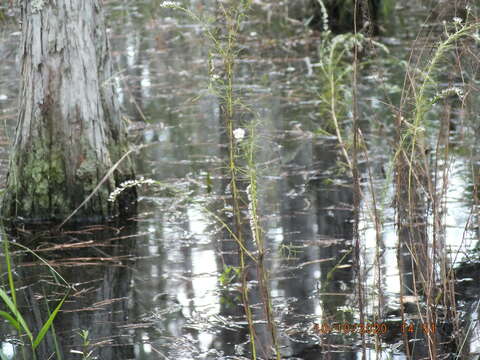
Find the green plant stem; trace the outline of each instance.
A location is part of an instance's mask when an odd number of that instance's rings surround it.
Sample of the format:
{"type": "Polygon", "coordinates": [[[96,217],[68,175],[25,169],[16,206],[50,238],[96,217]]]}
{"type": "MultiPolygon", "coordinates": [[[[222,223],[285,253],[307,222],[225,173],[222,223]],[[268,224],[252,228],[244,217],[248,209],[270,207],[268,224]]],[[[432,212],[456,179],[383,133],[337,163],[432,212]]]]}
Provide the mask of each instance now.
{"type": "Polygon", "coordinates": [[[13,303],[17,308],[16,293],[13,277],[13,274],[11,264],[11,258],[9,250],[9,242],[6,235],[3,231],[3,225],[0,225],[2,228],[3,235],[4,249],[6,261],[7,268],[8,280],[10,290],[13,302],[13,303]]]}
{"type": "Polygon", "coordinates": [[[236,236],[239,244],[240,270],[242,274],[242,299],[249,329],[252,359],[256,360],[257,358],[255,339],[255,329],[253,321],[253,316],[250,307],[248,293],[247,269],[244,250],[245,246],[243,237],[239,190],[237,184],[237,170],[235,158],[236,148],[235,138],[233,132],[234,126],[233,122],[234,116],[234,95],[233,90],[234,68],[234,61],[235,43],[237,28],[238,24],[234,23],[228,10],[222,4],[221,7],[227,26],[227,46],[220,52],[223,58],[223,62],[226,75],[226,80],[225,97],[226,107],[224,115],[229,143],[228,149],[229,155],[229,162],[230,184],[232,197],[236,236]]]}
{"type": "Polygon", "coordinates": [[[258,252],[257,269],[257,273],[260,280],[259,282],[263,300],[264,308],[274,347],[277,360],[281,360],[281,356],[278,342],[277,329],[274,317],[273,310],[269,288],[269,284],[268,273],[264,266],[265,244],[258,214],[257,174],[256,169],[254,154],[255,145],[254,141],[255,137],[255,126],[251,126],[250,131],[250,140],[246,154],[249,179],[249,187],[247,188],[249,204],[249,209],[250,225],[255,244],[258,252]]]}
{"type": "MultiPolygon", "coordinates": [[[[336,88],[335,73],[333,67],[335,49],[335,45],[332,45],[330,53],[329,70],[329,80],[331,99],[330,98],[331,112],[331,116],[334,123],[334,126],[338,142],[341,148],[341,150],[350,170],[352,170],[352,163],[349,156],[344,143],[341,132],[339,123],[337,118],[336,99],[336,88]]],[[[339,56],[343,56],[343,53],[339,56]]]]}

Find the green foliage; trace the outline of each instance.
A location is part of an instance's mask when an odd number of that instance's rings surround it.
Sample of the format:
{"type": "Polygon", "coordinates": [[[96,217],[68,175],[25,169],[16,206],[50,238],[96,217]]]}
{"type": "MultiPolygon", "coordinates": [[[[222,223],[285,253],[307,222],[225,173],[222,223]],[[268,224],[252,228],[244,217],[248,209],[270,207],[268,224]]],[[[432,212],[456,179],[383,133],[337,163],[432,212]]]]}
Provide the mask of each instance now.
{"type": "Polygon", "coordinates": [[[33,337],[31,332],[25,321],[17,308],[16,303],[7,294],[3,289],[0,289],[0,297],[5,305],[7,306],[13,316],[7,313],[3,313],[2,315],[5,319],[9,321],[12,326],[20,332],[24,330],[30,340],[33,344],[33,337]]]}
{"type": "Polygon", "coordinates": [[[340,146],[348,168],[351,169],[352,165],[347,149],[349,141],[344,140],[343,129],[343,125],[346,120],[349,120],[353,103],[353,90],[351,85],[353,81],[352,77],[355,61],[357,69],[368,62],[359,62],[355,57],[355,48],[357,53],[361,52],[368,39],[369,43],[382,49],[388,54],[388,50],[384,45],[367,38],[361,34],[344,34],[333,36],[331,32],[325,31],[324,37],[318,50],[319,62],[315,65],[319,69],[317,72],[317,80],[319,87],[318,95],[320,102],[319,110],[321,125],[322,129],[317,132],[334,133],[340,146]]]}
{"type": "MultiPolygon", "coordinates": [[[[169,1],[163,2],[163,7],[181,10],[198,23],[202,24],[205,30],[205,34],[211,43],[208,62],[210,79],[209,88],[219,100],[221,105],[221,113],[228,139],[228,162],[227,166],[230,182],[232,200],[234,227],[228,225],[215,214],[212,214],[228,231],[239,246],[239,259],[240,267],[236,269],[226,266],[220,278],[220,283],[224,286],[228,285],[235,277],[240,277],[242,282],[242,299],[249,327],[251,352],[252,359],[257,359],[255,340],[255,332],[252,314],[249,303],[248,286],[245,276],[240,276],[246,272],[246,257],[250,258],[259,266],[260,280],[260,286],[263,292],[267,315],[267,319],[271,332],[277,359],[281,359],[272,312],[272,308],[269,296],[267,275],[261,268],[264,254],[263,235],[260,227],[258,212],[257,175],[254,155],[255,151],[254,138],[255,126],[252,122],[249,127],[250,138],[244,141],[245,129],[236,126],[236,116],[238,109],[249,111],[248,107],[242,103],[234,88],[235,72],[235,64],[240,52],[240,48],[237,41],[241,26],[252,4],[252,0],[232,0],[224,2],[218,2],[220,15],[218,19],[203,18],[176,3],[169,1]],[[253,239],[258,255],[254,255],[247,250],[245,237],[241,230],[243,221],[241,208],[245,200],[239,186],[242,175],[248,179],[249,185],[246,191],[248,199],[248,218],[253,239]],[[220,72],[216,67],[216,59],[222,64],[220,72]],[[212,26],[215,20],[222,24],[218,27],[212,26]],[[246,162],[246,168],[240,167],[239,162],[246,162]]],[[[207,177],[207,191],[212,190],[207,177]]]]}
{"type": "Polygon", "coordinates": [[[32,347],[35,351],[35,348],[39,345],[46,334],[51,327],[53,323],[53,321],[57,315],[67,297],[68,297],[69,293],[68,291],[57,305],[54,310],[50,315],[46,322],[44,323],[37,336],[33,342],[32,347]]]}
{"type": "Polygon", "coordinates": [[[2,289],[0,289],[0,298],[10,311],[10,313],[5,312],[1,311],[0,316],[7,320],[17,331],[20,334],[24,332],[28,337],[31,343],[32,349],[35,350],[41,342],[48,331],[50,329],[57,314],[67,297],[69,293],[66,294],[56,307],[54,311],[43,325],[39,332],[35,338],[32,333],[26,322],[18,309],[16,304],[10,296],[2,289]]]}
{"type": "MultiPolygon", "coordinates": [[[[317,73],[317,80],[319,87],[318,95],[320,100],[320,112],[323,130],[332,133],[347,117],[352,105],[352,87],[351,89],[354,57],[354,48],[357,47],[358,52],[362,52],[367,42],[371,45],[375,46],[388,54],[388,49],[382,44],[366,37],[361,34],[342,34],[334,36],[331,32],[326,32],[318,49],[319,62],[315,65],[319,70],[317,73]]],[[[366,61],[361,61],[356,64],[360,68],[368,63],[366,61]]]]}
{"type": "Polygon", "coordinates": [[[469,37],[476,41],[479,41],[476,31],[480,28],[480,24],[476,23],[470,24],[464,23],[459,19],[455,17],[453,25],[453,32],[450,33],[446,23],[445,31],[446,39],[439,42],[436,48],[434,55],[424,68],[416,72],[415,82],[411,83],[414,87],[420,83],[419,90],[414,92],[414,100],[415,104],[413,118],[413,126],[420,126],[423,122],[425,118],[425,114],[430,110],[435,102],[439,99],[454,93],[461,98],[462,94],[462,89],[452,88],[445,89],[438,94],[431,94],[438,91],[438,84],[436,80],[436,74],[440,68],[441,61],[445,58],[449,51],[453,50],[457,42],[464,38],[469,37]]]}
{"type": "Polygon", "coordinates": [[[93,350],[89,349],[91,348],[91,343],[89,337],[89,331],[87,330],[82,330],[77,333],[80,337],[82,340],[82,349],[81,351],[77,350],[71,350],[71,353],[78,354],[82,356],[82,360],[92,360],[94,359],[93,354],[93,350]]]}
{"type": "Polygon", "coordinates": [[[416,162],[417,155],[424,156],[424,141],[428,127],[427,119],[427,115],[438,101],[452,95],[463,98],[463,89],[456,87],[451,87],[441,90],[439,88],[437,77],[440,70],[442,62],[455,47],[458,41],[466,38],[470,38],[477,42],[480,40],[476,32],[480,28],[480,24],[476,23],[469,24],[458,18],[454,18],[453,24],[444,23],[446,36],[444,40],[439,41],[432,56],[425,66],[411,69],[405,76],[411,81],[411,95],[409,95],[409,103],[413,104],[411,109],[404,110],[404,117],[402,118],[401,139],[395,157],[401,152],[405,152],[408,156],[410,165],[408,178],[411,185],[414,171],[413,166],[416,162]]]}
{"type": "MultiPolygon", "coordinates": [[[[24,333],[26,334],[30,342],[34,357],[34,350],[38,347],[49,330],[52,328],[53,322],[64,303],[70,292],[70,288],[59,303],[57,305],[52,313],[50,313],[48,318],[38,333],[35,337],[18,308],[15,285],[13,279],[13,273],[11,265],[11,259],[7,237],[4,233],[4,249],[7,267],[7,272],[10,294],[9,296],[5,289],[0,288],[0,298],[7,308],[8,312],[4,311],[0,311],[0,317],[3,317],[18,333],[20,335],[24,333]]],[[[56,280],[61,279],[64,283],[68,285],[64,279],[44,260],[32,251],[20,244],[14,243],[16,245],[33,254],[49,267],[53,274],[56,280]]]]}
{"type": "Polygon", "coordinates": [[[318,70],[317,74],[320,90],[318,94],[320,101],[320,114],[323,124],[323,130],[333,133],[339,125],[338,122],[345,118],[350,107],[351,92],[350,87],[351,80],[350,76],[353,70],[352,64],[353,56],[353,48],[355,44],[360,45],[364,39],[362,35],[344,34],[333,36],[331,32],[326,32],[318,50],[319,61],[317,65],[318,70]]]}
{"type": "Polygon", "coordinates": [[[303,247],[301,246],[290,244],[288,245],[282,244],[279,249],[280,252],[282,257],[288,260],[292,259],[296,259],[298,254],[302,252],[300,249],[303,247]]]}
{"type": "Polygon", "coordinates": [[[89,360],[93,358],[93,350],[90,350],[89,330],[82,330],[78,333],[82,340],[82,360],[89,360]]]}
{"type": "Polygon", "coordinates": [[[331,281],[333,278],[334,273],[340,268],[345,260],[349,257],[353,250],[351,249],[345,252],[345,253],[340,259],[334,267],[328,272],[326,277],[327,281],[331,281]]]}
{"type": "Polygon", "coordinates": [[[224,267],[223,271],[220,275],[219,280],[221,286],[225,287],[229,285],[236,279],[240,278],[240,268],[226,265],[224,265],[224,267]]]}

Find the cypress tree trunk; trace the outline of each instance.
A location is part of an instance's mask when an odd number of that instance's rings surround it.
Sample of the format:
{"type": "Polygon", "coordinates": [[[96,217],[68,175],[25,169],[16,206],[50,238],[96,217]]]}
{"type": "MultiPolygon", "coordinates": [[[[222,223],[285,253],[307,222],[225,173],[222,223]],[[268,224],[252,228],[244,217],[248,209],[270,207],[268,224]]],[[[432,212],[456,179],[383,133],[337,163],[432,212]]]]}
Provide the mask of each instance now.
{"type": "MultiPolygon", "coordinates": [[[[109,48],[100,0],[21,0],[22,14],[22,36],[20,51],[21,73],[22,77],[18,120],[13,150],[10,161],[6,192],[2,206],[3,218],[21,217],[30,221],[62,219],[70,214],[92,191],[111,167],[127,149],[125,130],[120,117],[111,75],[111,66],[109,48]]],[[[123,162],[89,202],[77,214],[83,218],[104,218],[122,213],[136,195],[134,190],[126,194],[123,200],[114,204],[107,202],[108,195],[119,182],[133,178],[134,174],[130,163],[123,162]]]]}

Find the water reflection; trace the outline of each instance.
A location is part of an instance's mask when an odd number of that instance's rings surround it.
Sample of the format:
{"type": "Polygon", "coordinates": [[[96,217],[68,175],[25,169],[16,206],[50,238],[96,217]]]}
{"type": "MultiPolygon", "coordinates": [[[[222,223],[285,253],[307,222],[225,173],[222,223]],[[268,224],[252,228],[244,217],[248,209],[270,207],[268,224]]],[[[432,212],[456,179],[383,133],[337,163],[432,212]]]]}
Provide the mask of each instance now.
{"type": "MultiPolygon", "coordinates": [[[[18,232],[9,239],[30,248],[56,269],[72,288],[54,323],[54,332],[49,332],[35,351],[37,358],[49,359],[55,351],[59,357],[70,358],[73,351],[84,351],[83,342],[79,334],[83,331],[88,330],[90,343],[88,349],[93,355],[110,359],[118,358],[133,359],[133,342],[123,328],[127,323],[128,315],[128,304],[131,297],[132,257],[134,246],[134,238],[137,234],[136,226],[132,225],[121,230],[101,226],[67,231],[60,235],[37,234],[27,235],[18,232]]],[[[29,253],[17,251],[14,259],[18,302],[20,310],[32,333],[36,336],[57,304],[69,290],[40,260],[29,253]]],[[[19,357],[22,352],[19,347],[15,349],[19,357]]],[[[1,333],[8,334],[9,330],[1,333]]]]}

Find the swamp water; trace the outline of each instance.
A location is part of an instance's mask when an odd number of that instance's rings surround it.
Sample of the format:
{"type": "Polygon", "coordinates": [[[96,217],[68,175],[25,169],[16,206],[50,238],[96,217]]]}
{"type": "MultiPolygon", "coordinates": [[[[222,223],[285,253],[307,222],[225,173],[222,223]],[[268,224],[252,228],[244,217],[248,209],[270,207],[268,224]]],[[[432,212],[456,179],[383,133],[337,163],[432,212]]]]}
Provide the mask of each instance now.
{"type": "MultiPolygon", "coordinates": [[[[224,225],[233,223],[229,205],[226,143],[218,99],[206,90],[209,84],[208,53],[209,45],[200,26],[178,11],[160,8],[158,0],[124,1],[113,0],[106,2],[118,92],[129,126],[132,144],[147,146],[134,155],[138,176],[155,179],[169,186],[160,190],[142,186],[138,217],[131,223],[66,230],[60,237],[18,230],[15,239],[49,261],[73,289],[55,321],[53,330],[37,348],[39,359],[80,359],[90,353],[97,359],[250,359],[248,327],[239,295],[240,281],[233,275],[238,264],[237,247],[224,225]],[[88,345],[78,334],[88,329],[88,345]]],[[[259,203],[267,250],[265,261],[280,347],[283,359],[362,359],[362,338],[355,324],[359,324],[358,277],[354,267],[354,191],[336,138],[318,130],[325,125],[319,115],[319,83],[315,65],[321,36],[297,20],[287,3],[256,1],[238,40],[242,50],[236,65],[236,87],[244,103],[255,111],[257,115],[259,203]]],[[[379,87],[379,76],[392,80],[387,92],[394,101],[400,97],[402,82],[400,62],[381,61],[378,54],[378,63],[361,73],[359,107],[362,118],[372,118],[361,125],[369,145],[368,158],[361,163],[363,197],[359,225],[364,307],[367,322],[386,325],[380,336],[365,334],[366,358],[407,359],[401,332],[410,332],[412,358],[419,359],[430,356],[426,344],[430,323],[425,330],[415,314],[418,299],[404,289],[404,326],[399,304],[400,282],[399,265],[413,261],[407,252],[398,252],[391,173],[393,121],[379,87]],[[381,227],[378,232],[372,219],[372,193],[381,209],[381,227]]],[[[463,108],[453,102],[451,111],[458,128],[450,134],[454,160],[449,160],[444,239],[458,270],[456,297],[459,325],[467,334],[459,359],[477,359],[480,349],[478,280],[480,269],[472,249],[478,248],[478,227],[473,227],[479,207],[474,202],[472,171],[478,174],[477,148],[468,124],[463,124],[463,108]]],[[[12,245],[20,311],[36,333],[67,290],[36,257],[12,245]]],[[[0,108],[3,124],[0,139],[1,175],[5,177],[9,143],[14,132],[18,78],[14,57],[19,38],[18,28],[8,16],[2,26],[0,108]]],[[[426,12],[425,8],[398,8],[398,20],[389,37],[377,39],[389,46],[391,52],[405,60],[426,12]]],[[[255,269],[251,269],[249,289],[259,358],[274,357],[255,269]]],[[[0,324],[0,346],[8,359],[22,359],[22,340],[6,322],[0,324]]],[[[451,324],[440,319],[436,328],[443,353],[455,352],[451,324]]],[[[215,14],[214,1],[191,1],[188,6],[193,12],[215,14]]],[[[415,281],[405,264],[403,284],[407,287],[415,281]]],[[[2,266],[3,284],[8,283],[2,266]]]]}

